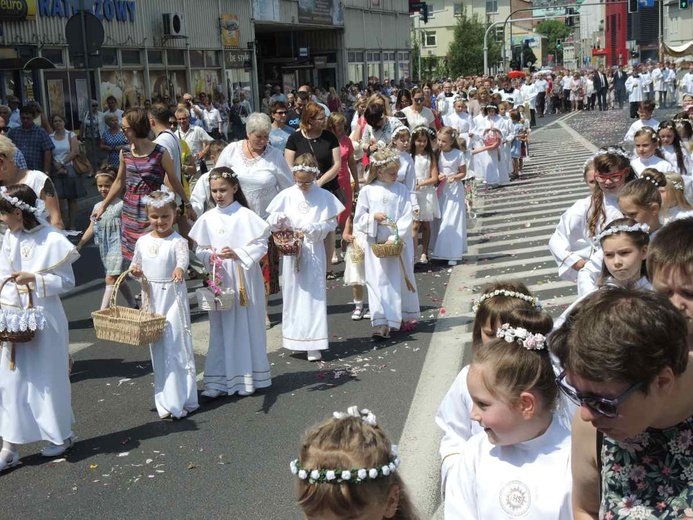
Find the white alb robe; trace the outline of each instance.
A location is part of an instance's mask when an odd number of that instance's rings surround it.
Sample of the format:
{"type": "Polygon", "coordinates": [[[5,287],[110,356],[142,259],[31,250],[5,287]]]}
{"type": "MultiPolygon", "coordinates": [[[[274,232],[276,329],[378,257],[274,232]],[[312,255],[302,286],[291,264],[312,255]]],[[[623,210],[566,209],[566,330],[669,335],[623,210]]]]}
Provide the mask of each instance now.
{"type": "Polygon", "coordinates": [[[664,226],[665,225],[676,220],[687,218],[693,218],[693,210],[683,210],[677,206],[671,208],[660,214],[660,220],[664,226]]]}
{"type": "MultiPolygon", "coordinates": [[[[571,266],[581,259],[588,260],[596,249],[588,228],[588,221],[590,217],[591,195],[575,202],[562,216],[549,242],[549,249],[557,263],[559,276],[564,280],[577,281],[578,273],[571,266]]],[[[595,231],[595,236],[599,234],[604,225],[623,216],[618,206],[617,195],[605,195],[603,207],[606,215],[605,223],[600,218],[595,231]]]]}
{"type": "Polygon", "coordinates": [[[545,433],[534,439],[509,446],[494,446],[488,439],[486,433],[481,433],[471,438],[465,446],[461,459],[448,475],[444,507],[446,520],[512,520],[518,518],[526,518],[534,520],[572,520],[571,494],[572,480],[570,461],[571,442],[570,431],[555,418],[545,433]]]}
{"type": "Polygon", "coordinates": [[[234,289],[234,303],[229,310],[209,312],[210,331],[203,383],[206,388],[221,391],[231,395],[237,392],[242,395],[252,394],[257,388],[265,388],[271,385],[270,367],[267,355],[267,345],[265,321],[265,290],[260,261],[268,251],[269,225],[253,212],[236,202],[222,208],[216,207],[203,214],[195,223],[190,232],[190,236],[198,245],[196,253],[211,274],[213,268],[210,260],[213,252],[228,247],[238,256],[238,261],[230,258],[221,260],[223,268],[217,274],[222,280],[221,287],[234,289]],[[240,305],[241,280],[247,296],[247,306],[240,305]]]}
{"type": "Polygon", "coordinates": [[[419,302],[413,271],[413,265],[407,263],[407,258],[413,258],[410,252],[413,248],[412,227],[412,212],[409,192],[405,186],[397,182],[390,184],[376,181],[363,187],[360,192],[354,219],[354,228],[368,236],[368,246],[365,250],[365,265],[371,323],[374,327],[385,325],[394,329],[399,329],[403,320],[411,320],[420,318],[419,302]],[[405,245],[400,257],[376,258],[370,246],[375,243],[383,243],[394,238],[393,228],[377,221],[372,216],[377,213],[384,213],[394,222],[400,239],[405,245]],[[409,290],[406,285],[405,276],[414,287],[414,291],[409,290]]]}
{"type": "Polygon", "coordinates": [[[663,145],[659,148],[665,158],[672,166],[675,172],[684,175],[693,175],[693,160],[689,151],[683,146],[681,146],[681,150],[685,172],[682,172],[679,167],[677,154],[673,145],[665,146],[663,145]]]}
{"type": "Polygon", "coordinates": [[[667,161],[655,155],[653,155],[645,159],[638,157],[632,160],[631,161],[631,166],[639,177],[646,168],[653,168],[664,174],[667,173],[674,172],[675,168],[667,161]]]}
{"type": "Polygon", "coordinates": [[[148,280],[151,293],[150,308],[152,312],[167,316],[163,337],[150,345],[150,350],[154,375],[155,406],[160,417],[172,416],[178,418],[184,417],[190,412],[198,408],[195,362],[192,344],[192,338],[187,290],[185,283],[176,283],[171,280],[175,268],[181,268],[185,274],[189,262],[188,242],[175,232],[165,238],[156,238],[149,234],[144,235],[137,240],[133,257],[132,265],[140,268],[148,280]]]}
{"type": "MultiPolygon", "coordinates": [[[[440,197],[441,219],[432,258],[438,259],[459,261],[467,250],[467,243],[465,189],[464,183],[460,180],[452,181],[446,178],[439,189],[440,197]]],[[[440,152],[438,160],[439,175],[446,177],[459,174],[459,168],[466,165],[466,154],[457,149],[453,149],[448,152],[440,152]]]]}
{"type": "Polygon", "coordinates": [[[443,120],[445,125],[455,129],[458,133],[458,137],[464,139],[467,149],[471,149],[472,144],[470,141],[470,134],[473,130],[473,118],[468,112],[456,112],[456,111],[444,117],[443,120]]]}
{"type": "MultiPolygon", "coordinates": [[[[32,341],[15,345],[15,371],[10,370],[11,350],[9,343],[3,343],[0,358],[0,437],[5,441],[16,444],[24,444],[43,440],[60,445],[72,435],[73,414],[71,404],[71,390],[68,372],[69,342],[68,322],[59,296],[75,286],[72,264],[80,257],[73,245],[56,229],[47,225],[40,225],[30,230],[6,231],[2,245],[0,268],[0,280],[5,281],[13,272],[24,271],[36,274],[33,292],[34,307],[43,306],[46,321],[44,330],[37,330],[32,341]]],[[[15,283],[9,282],[3,289],[0,298],[3,307],[26,307],[28,303],[26,287],[20,287],[21,297],[18,297],[15,283]]]]}
{"type": "Polygon", "coordinates": [[[326,263],[324,240],[330,232],[336,229],[337,217],[345,208],[337,198],[328,191],[314,184],[305,193],[296,185],[281,191],[267,207],[268,221],[273,230],[282,229],[278,225],[287,218],[290,229],[304,233],[300,256],[284,256],[282,266],[283,292],[282,338],[284,348],[300,351],[324,350],[328,348],[327,306],[326,297],[326,263]]]}
{"type": "MultiPolygon", "coordinates": [[[[500,181],[500,148],[481,152],[474,156],[474,172],[477,179],[489,185],[497,185],[500,181]]],[[[474,148],[480,148],[485,146],[484,139],[490,129],[496,128],[502,133],[500,126],[501,120],[500,116],[496,115],[488,117],[475,118],[475,122],[474,133],[476,142],[474,148]]]]}

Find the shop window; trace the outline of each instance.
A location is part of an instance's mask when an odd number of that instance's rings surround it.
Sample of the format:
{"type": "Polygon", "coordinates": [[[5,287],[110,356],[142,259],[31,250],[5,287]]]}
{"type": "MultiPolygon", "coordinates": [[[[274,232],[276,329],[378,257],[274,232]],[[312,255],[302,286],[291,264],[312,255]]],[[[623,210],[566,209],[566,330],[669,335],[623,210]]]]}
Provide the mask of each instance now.
{"type": "Polygon", "coordinates": [[[123,65],[141,65],[141,56],[139,50],[131,49],[121,49],[121,60],[123,65]]]}
{"type": "Polygon", "coordinates": [[[424,47],[435,47],[437,44],[436,32],[434,31],[428,31],[423,33],[424,37],[424,47]]]}
{"type": "Polygon", "coordinates": [[[498,12],[498,0],[486,0],[486,12],[487,14],[496,13],[498,12]]]}
{"type": "Polygon", "coordinates": [[[118,66],[117,49],[113,48],[102,48],[100,52],[103,62],[103,66],[118,66]]]}
{"type": "Polygon", "coordinates": [[[63,51],[59,48],[43,48],[41,51],[42,56],[46,58],[56,65],[59,66],[64,64],[63,51]]]}
{"type": "Polygon", "coordinates": [[[150,65],[164,65],[163,55],[163,51],[157,50],[148,50],[147,53],[148,57],[148,61],[150,65]]]}
{"type": "Polygon", "coordinates": [[[189,51],[190,61],[190,66],[193,68],[204,68],[204,56],[202,51],[191,50],[189,51]]]}
{"type": "Polygon", "coordinates": [[[181,49],[172,49],[167,51],[167,62],[169,66],[185,66],[185,51],[181,49]]]}
{"type": "Polygon", "coordinates": [[[204,51],[205,66],[208,67],[218,67],[218,57],[216,51],[204,51]]]}

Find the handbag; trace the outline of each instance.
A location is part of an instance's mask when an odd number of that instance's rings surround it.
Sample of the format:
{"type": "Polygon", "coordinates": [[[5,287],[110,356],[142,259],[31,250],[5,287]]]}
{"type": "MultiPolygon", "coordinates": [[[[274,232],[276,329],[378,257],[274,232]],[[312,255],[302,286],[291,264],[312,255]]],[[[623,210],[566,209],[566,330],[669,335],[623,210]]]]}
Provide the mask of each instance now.
{"type": "Polygon", "coordinates": [[[74,159],[73,157],[72,163],[76,173],[79,175],[87,175],[93,173],[93,167],[86,155],[86,149],[84,143],[80,143],[79,148],[79,153],[74,159]]]}

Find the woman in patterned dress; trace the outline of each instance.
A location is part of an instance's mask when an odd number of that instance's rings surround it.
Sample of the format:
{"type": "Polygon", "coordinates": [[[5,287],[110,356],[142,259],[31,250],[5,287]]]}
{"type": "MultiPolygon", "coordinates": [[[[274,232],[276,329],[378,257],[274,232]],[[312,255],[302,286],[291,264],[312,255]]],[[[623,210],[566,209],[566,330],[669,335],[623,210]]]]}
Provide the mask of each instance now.
{"type": "Polygon", "coordinates": [[[128,147],[128,140],[120,128],[118,115],[114,113],[104,115],[104,121],[107,127],[106,131],[102,135],[100,143],[100,148],[107,153],[107,157],[106,162],[117,171],[119,167],[120,157],[120,151],[128,147]]]}
{"type": "Polygon", "coordinates": [[[94,219],[99,220],[108,207],[125,187],[125,194],[123,199],[121,248],[125,259],[132,260],[136,241],[141,236],[145,234],[149,226],[146,207],[142,200],[144,196],[161,189],[163,184],[180,196],[192,221],[197,217],[174,169],[173,161],[169,153],[162,147],[148,138],[151,128],[147,112],[141,108],[132,108],[125,113],[121,125],[121,129],[130,143],[131,147],[121,150],[118,174],[111,190],[99,209],[92,215],[94,219]]]}

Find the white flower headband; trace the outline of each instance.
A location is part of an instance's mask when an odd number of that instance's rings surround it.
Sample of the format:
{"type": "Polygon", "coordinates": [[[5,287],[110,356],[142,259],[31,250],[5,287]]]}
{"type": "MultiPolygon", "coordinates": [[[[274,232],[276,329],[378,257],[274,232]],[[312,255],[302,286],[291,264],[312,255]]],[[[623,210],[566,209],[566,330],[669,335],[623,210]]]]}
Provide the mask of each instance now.
{"type": "Polygon", "coordinates": [[[606,229],[599,234],[596,239],[599,243],[605,238],[612,235],[623,232],[631,233],[636,232],[641,232],[649,235],[650,228],[648,224],[637,223],[631,226],[624,225],[616,226],[606,229]]]}
{"type": "Polygon", "coordinates": [[[316,175],[318,175],[320,172],[319,168],[305,165],[296,165],[292,167],[292,172],[304,171],[312,173],[316,175]]]}
{"type": "Polygon", "coordinates": [[[546,337],[541,334],[535,334],[530,332],[523,328],[512,328],[508,323],[504,324],[497,330],[496,337],[504,339],[506,342],[510,343],[517,342],[524,348],[528,350],[543,350],[546,346],[546,337]]]}
{"type": "Polygon", "coordinates": [[[611,146],[604,149],[600,149],[593,157],[593,159],[599,156],[608,154],[621,156],[629,160],[630,162],[630,158],[626,152],[620,148],[616,147],[611,147],[611,146]]]}
{"type": "MultiPolygon", "coordinates": [[[[303,469],[297,458],[290,463],[290,469],[292,473],[302,480],[308,480],[311,484],[320,483],[340,484],[344,483],[355,484],[360,484],[367,481],[389,476],[400,466],[400,460],[398,456],[396,445],[392,445],[390,458],[388,464],[377,467],[367,468],[337,469],[303,469]]],[[[360,418],[364,422],[372,426],[376,426],[376,416],[368,409],[359,410],[357,406],[350,406],[346,412],[333,412],[334,418],[339,419],[354,417],[360,418]]]]}
{"type": "Polygon", "coordinates": [[[391,163],[399,162],[400,160],[398,156],[392,156],[381,160],[373,160],[370,162],[371,166],[375,167],[379,167],[387,165],[391,163]]]}
{"type": "Polygon", "coordinates": [[[237,175],[235,172],[219,171],[212,170],[210,173],[210,178],[213,177],[219,177],[227,179],[237,179],[237,175]]]}
{"type": "Polygon", "coordinates": [[[7,187],[3,186],[0,189],[0,195],[5,201],[9,202],[12,206],[17,208],[23,211],[27,211],[34,214],[34,215],[38,214],[41,210],[26,203],[22,201],[18,198],[7,194],[7,187]]]}
{"type": "Polygon", "coordinates": [[[159,199],[154,198],[149,195],[147,195],[142,198],[142,202],[147,206],[153,207],[159,209],[169,204],[175,200],[175,195],[171,192],[164,192],[165,196],[159,199]]]}
{"type": "Polygon", "coordinates": [[[498,289],[491,292],[484,294],[474,303],[473,308],[474,313],[478,312],[480,305],[487,300],[497,296],[501,296],[517,298],[530,303],[540,311],[542,307],[537,297],[533,297],[523,293],[515,291],[511,291],[503,289],[498,289]]]}

